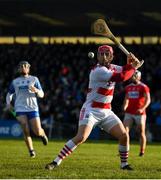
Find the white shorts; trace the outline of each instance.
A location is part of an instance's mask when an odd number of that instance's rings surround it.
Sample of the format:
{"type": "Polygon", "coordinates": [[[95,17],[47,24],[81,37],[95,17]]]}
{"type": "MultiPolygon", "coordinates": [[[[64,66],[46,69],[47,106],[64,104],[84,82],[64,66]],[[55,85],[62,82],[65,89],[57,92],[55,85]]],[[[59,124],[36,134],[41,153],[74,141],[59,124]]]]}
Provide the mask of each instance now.
{"type": "Polygon", "coordinates": [[[127,121],[131,121],[132,124],[133,120],[137,125],[141,125],[145,124],[146,120],[146,115],[145,114],[141,115],[137,115],[126,113],[125,114],[124,118],[124,122],[127,121]]]}
{"type": "Polygon", "coordinates": [[[80,112],[79,122],[79,126],[82,125],[88,125],[93,127],[98,126],[103,129],[105,129],[108,133],[111,129],[111,128],[120,123],[122,123],[120,119],[114,114],[114,112],[109,109],[100,109],[94,108],[90,109],[82,108],[80,112]]]}

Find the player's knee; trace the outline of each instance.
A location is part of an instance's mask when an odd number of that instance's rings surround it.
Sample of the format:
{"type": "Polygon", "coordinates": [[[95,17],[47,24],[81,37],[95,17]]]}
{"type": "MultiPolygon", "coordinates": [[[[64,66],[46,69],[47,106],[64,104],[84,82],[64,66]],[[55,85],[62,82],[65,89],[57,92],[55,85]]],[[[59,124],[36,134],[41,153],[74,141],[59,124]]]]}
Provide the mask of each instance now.
{"type": "Polygon", "coordinates": [[[42,136],[42,129],[40,127],[39,129],[35,129],[34,132],[36,136],[42,136]]]}
{"type": "Polygon", "coordinates": [[[30,136],[30,132],[26,125],[25,124],[21,124],[21,125],[23,132],[24,136],[30,136]]]}
{"type": "Polygon", "coordinates": [[[127,132],[123,132],[120,137],[119,140],[122,142],[127,142],[128,140],[128,136],[127,132]]]}
{"type": "Polygon", "coordinates": [[[125,127],[126,132],[129,133],[129,127],[125,127]]]}
{"type": "Polygon", "coordinates": [[[24,138],[25,137],[31,136],[30,135],[30,131],[27,129],[23,129],[24,138]]]}
{"type": "Polygon", "coordinates": [[[141,131],[140,134],[140,136],[144,138],[145,136],[145,132],[141,131]]]}

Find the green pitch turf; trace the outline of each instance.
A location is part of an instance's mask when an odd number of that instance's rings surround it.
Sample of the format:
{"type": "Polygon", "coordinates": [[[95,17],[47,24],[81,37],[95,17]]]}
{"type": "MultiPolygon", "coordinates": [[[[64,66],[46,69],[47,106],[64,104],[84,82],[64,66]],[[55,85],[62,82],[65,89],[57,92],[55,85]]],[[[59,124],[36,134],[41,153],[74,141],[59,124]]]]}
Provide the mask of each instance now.
{"type": "Polygon", "coordinates": [[[0,179],[13,179],[17,178],[30,179],[40,179],[44,178],[46,179],[50,178],[55,179],[111,179],[138,179],[143,178],[152,179],[157,178],[161,179],[161,144],[152,143],[148,144],[146,153],[144,157],[138,157],[139,150],[139,146],[136,142],[131,144],[131,149],[130,153],[129,162],[135,170],[130,172],[126,171],[120,170],[120,163],[117,148],[118,147],[117,142],[113,141],[88,141],[80,146],[71,156],[67,157],[61,165],[57,168],[52,171],[45,170],[45,164],[51,162],[63,146],[66,141],[59,141],[53,140],[49,142],[48,146],[43,146],[41,142],[34,139],[34,146],[38,156],[34,159],[30,159],[25,144],[23,140],[6,140],[2,139],[4,140],[0,140],[0,179]]]}

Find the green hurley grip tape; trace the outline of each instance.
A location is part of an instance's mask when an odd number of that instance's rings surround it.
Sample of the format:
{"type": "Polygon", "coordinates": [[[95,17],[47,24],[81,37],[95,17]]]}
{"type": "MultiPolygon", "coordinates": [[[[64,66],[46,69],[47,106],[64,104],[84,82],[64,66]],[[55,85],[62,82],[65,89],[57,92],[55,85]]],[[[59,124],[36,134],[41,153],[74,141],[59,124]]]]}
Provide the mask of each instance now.
{"type": "Polygon", "coordinates": [[[16,112],[12,110],[10,111],[13,116],[16,117],[16,112]]]}

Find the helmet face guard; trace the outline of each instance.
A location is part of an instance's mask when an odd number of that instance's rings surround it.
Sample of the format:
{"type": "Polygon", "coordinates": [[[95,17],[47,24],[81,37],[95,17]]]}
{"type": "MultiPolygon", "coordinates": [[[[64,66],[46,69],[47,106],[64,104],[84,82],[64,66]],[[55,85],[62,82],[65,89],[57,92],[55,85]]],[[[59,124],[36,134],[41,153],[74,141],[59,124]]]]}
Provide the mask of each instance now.
{"type": "Polygon", "coordinates": [[[18,65],[18,72],[24,74],[22,72],[22,68],[25,67],[26,67],[30,68],[31,66],[28,61],[20,61],[18,65]]]}
{"type": "Polygon", "coordinates": [[[113,48],[111,46],[107,45],[101,45],[103,46],[99,46],[98,49],[97,54],[97,58],[100,64],[105,66],[109,66],[111,62],[113,59],[113,48]]]}
{"type": "Polygon", "coordinates": [[[141,78],[141,72],[137,70],[136,70],[133,76],[136,78],[141,78]]]}
{"type": "Polygon", "coordinates": [[[131,79],[133,83],[134,82],[135,83],[141,80],[141,72],[137,70],[136,70],[131,79]]]}
{"type": "Polygon", "coordinates": [[[28,65],[30,67],[31,66],[28,61],[20,61],[18,65],[19,69],[21,67],[23,67],[23,65],[28,65]]]}

